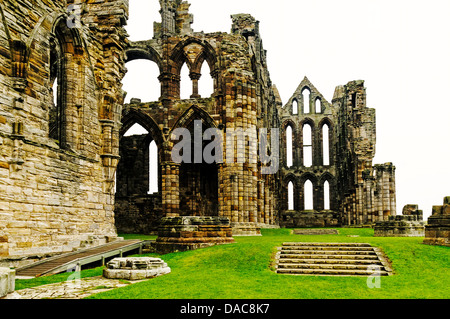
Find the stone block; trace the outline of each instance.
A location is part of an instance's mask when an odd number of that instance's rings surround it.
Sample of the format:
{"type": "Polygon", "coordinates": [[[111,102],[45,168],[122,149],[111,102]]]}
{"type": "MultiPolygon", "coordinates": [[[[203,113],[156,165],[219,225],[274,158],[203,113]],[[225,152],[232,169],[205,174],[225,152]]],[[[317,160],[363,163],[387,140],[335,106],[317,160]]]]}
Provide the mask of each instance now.
{"type": "Polygon", "coordinates": [[[229,219],[224,217],[198,216],[181,216],[179,217],[171,217],[163,218],[158,229],[158,237],[153,246],[157,252],[163,254],[171,252],[182,251],[197,249],[214,245],[233,243],[232,230],[229,219]]]}
{"type": "Polygon", "coordinates": [[[0,298],[2,298],[8,295],[9,294],[14,292],[15,288],[15,270],[14,270],[7,268],[0,268],[0,298]]]}
{"type": "Polygon", "coordinates": [[[432,215],[428,219],[427,224],[425,227],[425,235],[424,244],[450,246],[450,207],[449,200],[450,202],[450,197],[445,197],[442,206],[433,206],[432,215]]]}

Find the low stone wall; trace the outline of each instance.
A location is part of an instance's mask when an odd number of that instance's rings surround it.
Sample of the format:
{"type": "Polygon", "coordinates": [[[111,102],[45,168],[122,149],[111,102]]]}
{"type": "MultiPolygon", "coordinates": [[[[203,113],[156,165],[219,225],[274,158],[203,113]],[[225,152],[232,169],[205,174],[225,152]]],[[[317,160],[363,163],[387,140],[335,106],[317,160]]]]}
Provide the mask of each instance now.
{"type": "Polygon", "coordinates": [[[425,228],[423,218],[423,211],[418,209],[418,205],[413,205],[409,204],[404,207],[402,213],[404,215],[390,216],[387,221],[379,221],[375,223],[374,227],[374,237],[423,237],[425,234],[425,228]]]}
{"type": "Polygon", "coordinates": [[[279,223],[281,227],[290,228],[323,227],[336,227],[340,226],[340,218],[339,214],[333,211],[326,210],[322,211],[292,211],[288,210],[281,213],[280,219],[279,223]]]}
{"type": "Polygon", "coordinates": [[[172,252],[191,250],[221,244],[235,243],[232,234],[232,230],[229,219],[225,217],[209,217],[187,216],[181,216],[179,217],[167,217],[162,219],[158,232],[158,236],[155,243],[152,244],[157,253],[164,254],[172,252]]]}
{"type": "Polygon", "coordinates": [[[0,268],[0,299],[5,297],[9,294],[14,292],[15,288],[15,270],[14,270],[7,268],[0,268]]]}
{"type": "Polygon", "coordinates": [[[294,234],[299,235],[338,235],[339,233],[339,231],[335,229],[294,229],[293,232],[294,234]]]}
{"type": "Polygon", "coordinates": [[[233,223],[231,224],[232,228],[232,235],[235,236],[261,236],[261,228],[256,225],[255,223],[249,223],[251,222],[247,223],[233,223]]]}
{"type": "Polygon", "coordinates": [[[432,215],[428,218],[428,222],[425,228],[425,235],[424,244],[450,246],[450,196],[444,198],[443,205],[441,206],[433,206],[432,215]]]}

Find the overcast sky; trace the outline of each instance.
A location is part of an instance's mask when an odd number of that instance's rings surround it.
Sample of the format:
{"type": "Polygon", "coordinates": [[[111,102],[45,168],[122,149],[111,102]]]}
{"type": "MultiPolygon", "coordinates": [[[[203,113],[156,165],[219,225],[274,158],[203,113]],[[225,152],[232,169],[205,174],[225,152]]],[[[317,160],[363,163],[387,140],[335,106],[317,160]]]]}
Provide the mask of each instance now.
{"type": "MultiPolygon", "coordinates": [[[[231,32],[231,14],[250,13],[260,22],[260,31],[268,59],[268,66],[272,81],[278,88],[284,105],[292,95],[304,76],[308,77],[318,90],[331,102],[335,87],[353,80],[365,80],[368,107],[376,108],[377,128],[377,143],[374,164],[393,162],[396,167],[397,214],[401,214],[403,206],[407,204],[418,204],[426,219],[430,215],[433,205],[442,205],[443,197],[450,196],[450,102],[447,95],[450,89],[450,0],[419,1],[415,0],[258,0],[190,0],[190,11],[194,16],[193,30],[197,32],[231,32]]],[[[127,98],[136,97],[153,101],[159,97],[159,89],[157,69],[154,63],[132,62],[127,64],[129,72],[124,81],[124,89],[129,93],[127,98]],[[138,77],[139,73],[155,74],[151,77],[138,77]]],[[[131,40],[143,40],[153,38],[153,21],[161,22],[159,0],[130,0],[130,18],[127,28],[131,40]]]]}

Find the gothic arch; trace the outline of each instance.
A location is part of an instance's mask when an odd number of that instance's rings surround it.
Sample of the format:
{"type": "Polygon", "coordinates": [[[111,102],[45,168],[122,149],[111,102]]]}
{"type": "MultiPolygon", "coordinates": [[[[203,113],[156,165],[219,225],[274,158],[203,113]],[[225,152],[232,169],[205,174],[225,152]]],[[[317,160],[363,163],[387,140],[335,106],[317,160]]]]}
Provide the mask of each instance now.
{"type": "Polygon", "coordinates": [[[293,204],[294,210],[298,210],[299,206],[299,194],[301,190],[299,187],[298,178],[294,174],[290,173],[283,178],[282,185],[282,204],[283,206],[287,211],[288,207],[288,189],[289,183],[293,183],[293,204]]]}
{"type": "Polygon", "coordinates": [[[202,109],[196,105],[193,105],[185,111],[178,119],[174,125],[171,131],[172,133],[175,129],[180,128],[184,128],[188,126],[191,122],[197,119],[201,119],[208,127],[213,128],[217,128],[217,126],[214,120],[209,113],[202,109]]]}
{"type": "Polygon", "coordinates": [[[147,130],[152,137],[155,141],[159,149],[162,149],[165,140],[163,135],[157,124],[151,116],[149,115],[134,109],[129,109],[124,112],[122,119],[122,127],[120,130],[120,138],[136,123],[140,125],[147,130]]]}
{"type": "Polygon", "coordinates": [[[326,124],[328,127],[328,162],[327,166],[332,165],[333,165],[333,160],[332,162],[333,156],[334,154],[332,145],[334,144],[334,126],[332,121],[327,117],[325,117],[319,122],[318,127],[318,145],[317,149],[318,149],[317,155],[319,159],[318,160],[319,164],[322,165],[324,164],[324,142],[323,129],[326,124]]]}
{"type": "Polygon", "coordinates": [[[201,66],[204,60],[206,60],[212,73],[216,68],[217,57],[214,48],[206,41],[202,41],[196,38],[190,37],[185,40],[180,42],[179,42],[173,50],[170,59],[174,64],[173,65],[176,69],[178,75],[185,61],[188,65],[191,72],[200,71],[201,66]],[[202,48],[201,52],[198,54],[193,65],[188,59],[185,54],[184,48],[193,43],[200,45],[202,48]],[[198,70],[195,69],[194,66],[199,66],[200,66],[198,70]]]}
{"type": "Polygon", "coordinates": [[[126,58],[125,63],[127,63],[131,61],[140,59],[152,61],[156,63],[161,73],[163,72],[163,65],[162,60],[160,56],[156,50],[153,47],[149,46],[144,47],[146,48],[135,46],[131,46],[130,48],[126,50],[126,58]]]}
{"type": "Polygon", "coordinates": [[[335,197],[336,189],[336,180],[334,176],[330,173],[328,172],[324,172],[326,173],[322,174],[319,180],[318,187],[317,186],[318,192],[318,210],[325,209],[324,204],[325,193],[324,186],[325,182],[328,182],[329,186],[329,200],[330,210],[334,210],[336,207],[336,195],[335,197]]]}

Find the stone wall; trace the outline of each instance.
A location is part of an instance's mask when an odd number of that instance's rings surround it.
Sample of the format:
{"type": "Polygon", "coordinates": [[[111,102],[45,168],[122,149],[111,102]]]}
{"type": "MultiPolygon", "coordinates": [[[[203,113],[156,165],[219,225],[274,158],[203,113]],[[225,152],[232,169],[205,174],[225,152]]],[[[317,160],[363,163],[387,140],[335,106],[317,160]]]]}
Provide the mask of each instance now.
{"type": "Polygon", "coordinates": [[[36,1],[30,2],[5,0],[0,3],[1,16],[0,41],[0,185],[0,257],[28,256],[69,251],[82,245],[89,236],[97,236],[102,243],[117,236],[114,221],[113,177],[118,157],[118,129],[120,122],[122,93],[120,81],[124,75],[123,60],[124,26],[128,13],[128,2],[124,0],[110,1],[102,0],[81,4],[75,16],[67,9],[74,1],[36,1]]]}
{"type": "Polygon", "coordinates": [[[0,299],[7,297],[7,295],[13,293],[15,290],[15,270],[14,270],[7,268],[0,268],[0,299]]]}
{"type": "Polygon", "coordinates": [[[337,87],[331,105],[305,76],[293,95],[280,112],[281,128],[281,160],[280,225],[288,227],[325,227],[343,225],[371,224],[381,220],[386,220],[392,215],[396,215],[395,167],[390,163],[379,165],[373,165],[372,161],[375,154],[376,133],[375,110],[366,106],[366,91],[363,81],[352,81],[346,85],[337,87]],[[305,184],[309,180],[312,184],[312,208],[305,209],[305,184]],[[288,166],[287,151],[288,128],[292,129],[292,165],[288,166]],[[293,207],[288,207],[288,186],[291,182],[294,192],[293,207]],[[308,125],[311,129],[311,139],[309,136],[308,125]],[[325,197],[329,199],[325,208],[325,197]],[[328,142],[328,150],[323,146],[328,142]],[[305,90],[311,94],[305,95],[305,90]],[[328,182],[328,189],[324,186],[328,182]]]}
{"type": "Polygon", "coordinates": [[[379,221],[375,223],[374,228],[374,237],[424,237],[425,226],[424,228],[423,214],[422,210],[418,210],[418,205],[412,205],[410,204],[403,207],[402,215],[393,216],[389,216],[388,221],[379,221]]]}
{"type": "MultiPolygon", "coordinates": [[[[278,128],[277,108],[280,103],[268,73],[265,53],[259,33],[259,21],[247,14],[232,15],[232,33],[211,33],[195,32],[190,26],[193,17],[188,13],[189,3],[177,1],[166,1],[161,3],[162,22],[154,24],[154,38],[144,41],[130,42],[126,51],[127,61],[146,59],[155,62],[160,70],[161,94],[159,101],[141,103],[137,99],[124,107],[122,135],[136,122],[149,132],[148,140],[154,140],[158,146],[161,177],[160,193],[163,213],[166,217],[189,216],[214,216],[227,217],[238,234],[259,234],[259,227],[271,227],[278,224],[276,205],[277,200],[276,175],[262,175],[260,163],[250,161],[251,145],[245,143],[243,151],[238,151],[237,143],[226,134],[240,129],[249,133],[250,141],[257,141],[258,128],[278,128]],[[172,158],[172,150],[177,141],[173,139],[173,134],[177,128],[187,128],[193,137],[198,127],[200,135],[210,128],[220,130],[223,151],[233,142],[234,157],[228,162],[224,157],[212,164],[193,159],[192,163],[175,163],[172,158]],[[183,65],[187,65],[192,83],[192,95],[186,100],[180,100],[180,72],[183,65]],[[214,91],[211,96],[200,96],[198,92],[198,79],[210,75],[214,83],[214,91]],[[205,63],[209,66],[210,74],[201,74],[202,67],[205,63]]],[[[126,138],[121,138],[122,158],[132,157],[131,152],[127,153],[126,138]]],[[[129,179],[133,176],[130,166],[119,167],[129,179]]],[[[123,188],[123,179],[118,179],[118,191],[123,188]]],[[[117,213],[117,224],[123,224],[122,218],[117,213]]],[[[195,147],[192,139],[191,150],[195,147]]],[[[117,205],[116,211],[123,208],[117,205]]]]}
{"type": "Polygon", "coordinates": [[[425,227],[425,235],[424,244],[435,245],[439,245],[450,246],[450,197],[445,197],[442,206],[433,206],[432,215],[428,218],[427,223],[425,227]]]}

